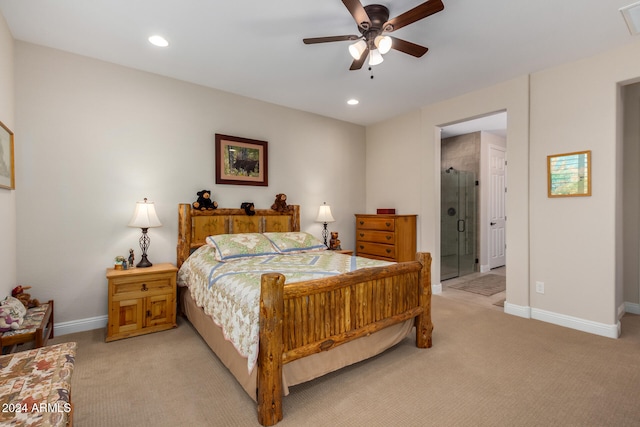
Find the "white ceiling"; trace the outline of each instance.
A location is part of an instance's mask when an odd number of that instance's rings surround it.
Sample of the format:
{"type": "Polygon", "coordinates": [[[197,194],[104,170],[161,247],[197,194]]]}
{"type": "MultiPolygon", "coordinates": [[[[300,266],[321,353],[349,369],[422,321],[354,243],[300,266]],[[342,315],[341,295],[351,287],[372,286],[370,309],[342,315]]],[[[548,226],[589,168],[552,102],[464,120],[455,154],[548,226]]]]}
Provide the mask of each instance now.
{"type": "MultiPolygon", "coordinates": [[[[513,78],[639,40],[638,36],[631,36],[618,9],[637,0],[443,0],[445,7],[443,11],[394,32],[394,36],[429,47],[429,52],[419,60],[395,50],[387,54],[383,63],[373,68],[373,80],[365,65],[360,71],[348,71],[352,60],[347,51],[349,42],[304,45],[301,40],[306,37],[358,34],[355,22],[340,0],[254,0],[232,1],[176,0],[0,0],[0,11],[5,18],[15,39],[51,47],[171,77],[289,107],[364,125],[372,124],[423,106],[513,78]],[[147,37],[157,33],[167,37],[171,46],[163,49],[149,45],[147,37]],[[359,106],[347,106],[348,98],[360,99],[359,106]]],[[[419,0],[380,0],[394,17],[423,2],[419,0]]]]}

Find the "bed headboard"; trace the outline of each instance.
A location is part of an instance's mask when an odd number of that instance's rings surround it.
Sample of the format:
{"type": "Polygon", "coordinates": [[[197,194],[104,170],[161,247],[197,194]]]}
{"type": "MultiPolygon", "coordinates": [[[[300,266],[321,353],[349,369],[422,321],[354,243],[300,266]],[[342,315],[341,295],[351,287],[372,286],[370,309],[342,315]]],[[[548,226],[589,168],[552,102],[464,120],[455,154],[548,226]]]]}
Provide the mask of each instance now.
{"type": "Polygon", "coordinates": [[[277,232],[300,231],[300,205],[289,205],[291,211],[282,213],[269,209],[255,209],[255,215],[248,216],[244,209],[219,209],[204,211],[196,210],[189,204],[179,204],[178,223],[177,266],[180,267],[192,251],[205,244],[206,237],[212,235],[235,233],[261,232],[277,232]]]}

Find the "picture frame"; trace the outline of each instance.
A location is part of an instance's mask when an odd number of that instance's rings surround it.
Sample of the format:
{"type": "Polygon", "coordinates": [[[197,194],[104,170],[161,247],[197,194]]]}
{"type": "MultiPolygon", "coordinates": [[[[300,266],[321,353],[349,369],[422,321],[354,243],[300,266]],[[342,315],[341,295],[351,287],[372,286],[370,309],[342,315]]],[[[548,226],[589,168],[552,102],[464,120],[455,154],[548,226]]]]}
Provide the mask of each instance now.
{"type": "Polygon", "coordinates": [[[567,197],[584,197],[591,196],[591,188],[592,182],[591,175],[592,169],[591,154],[590,150],[551,155],[547,156],[548,180],[548,198],[567,197]]]}
{"type": "Polygon", "coordinates": [[[0,121],[0,188],[15,190],[15,173],[14,150],[14,134],[5,124],[0,121]]]}
{"type": "Polygon", "coordinates": [[[215,158],[216,184],[248,185],[255,186],[268,186],[268,142],[220,134],[215,134],[215,158]]]}

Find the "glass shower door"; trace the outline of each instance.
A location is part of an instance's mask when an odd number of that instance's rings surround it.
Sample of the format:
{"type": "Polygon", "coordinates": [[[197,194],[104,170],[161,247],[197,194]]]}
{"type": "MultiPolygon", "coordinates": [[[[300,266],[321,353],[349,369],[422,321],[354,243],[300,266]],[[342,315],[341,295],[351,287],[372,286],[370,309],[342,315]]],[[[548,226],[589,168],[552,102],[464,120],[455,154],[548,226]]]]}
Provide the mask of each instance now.
{"type": "Polygon", "coordinates": [[[469,274],[475,271],[476,226],[475,221],[476,214],[475,177],[473,172],[457,171],[451,168],[441,173],[441,280],[448,279],[469,274]]]}

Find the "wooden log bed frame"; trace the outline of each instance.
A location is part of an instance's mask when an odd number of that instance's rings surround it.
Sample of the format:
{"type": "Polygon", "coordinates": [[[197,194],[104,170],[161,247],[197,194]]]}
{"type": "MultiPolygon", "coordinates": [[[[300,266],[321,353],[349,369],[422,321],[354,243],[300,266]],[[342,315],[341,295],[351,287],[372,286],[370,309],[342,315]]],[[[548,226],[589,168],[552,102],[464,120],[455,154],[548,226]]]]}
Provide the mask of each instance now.
{"type": "MultiPolygon", "coordinates": [[[[416,329],[416,347],[427,348],[432,346],[430,254],[418,252],[415,261],[358,270],[332,277],[289,284],[285,284],[285,277],[277,272],[262,275],[261,283],[257,385],[258,421],[265,426],[274,425],[282,419],[283,380],[282,375],[283,365],[304,357],[325,351],[413,318],[416,329]]],[[[248,216],[243,209],[220,209],[205,211],[193,210],[190,204],[180,204],[177,253],[177,264],[179,268],[192,251],[203,245],[207,236],[227,233],[300,231],[300,206],[291,205],[291,212],[281,213],[272,210],[256,210],[254,216],[248,216]]]]}

